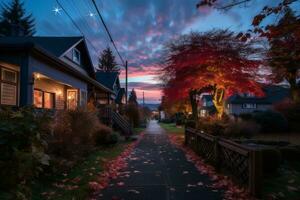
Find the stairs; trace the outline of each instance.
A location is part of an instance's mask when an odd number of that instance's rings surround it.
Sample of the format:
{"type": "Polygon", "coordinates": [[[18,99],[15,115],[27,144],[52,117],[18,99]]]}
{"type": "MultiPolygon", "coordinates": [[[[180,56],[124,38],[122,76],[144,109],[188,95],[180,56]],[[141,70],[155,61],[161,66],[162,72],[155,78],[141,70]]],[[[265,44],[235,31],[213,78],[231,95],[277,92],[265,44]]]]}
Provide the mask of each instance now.
{"type": "Polygon", "coordinates": [[[114,111],[111,111],[112,123],[114,125],[120,129],[125,136],[129,136],[133,134],[133,131],[131,127],[129,122],[125,119],[118,113],[114,111]]]}

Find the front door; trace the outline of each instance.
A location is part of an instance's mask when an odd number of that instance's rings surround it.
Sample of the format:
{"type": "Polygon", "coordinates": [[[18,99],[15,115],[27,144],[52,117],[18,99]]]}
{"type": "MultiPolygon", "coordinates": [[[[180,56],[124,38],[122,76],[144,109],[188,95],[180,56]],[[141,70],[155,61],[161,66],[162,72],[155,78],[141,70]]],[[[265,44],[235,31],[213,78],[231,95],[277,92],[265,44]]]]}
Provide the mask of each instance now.
{"type": "Polygon", "coordinates": [[[67,89],[67,109],[69,109],[73,110],[77,108],[78,104],[78,90],[76,89],[67,89]]]}

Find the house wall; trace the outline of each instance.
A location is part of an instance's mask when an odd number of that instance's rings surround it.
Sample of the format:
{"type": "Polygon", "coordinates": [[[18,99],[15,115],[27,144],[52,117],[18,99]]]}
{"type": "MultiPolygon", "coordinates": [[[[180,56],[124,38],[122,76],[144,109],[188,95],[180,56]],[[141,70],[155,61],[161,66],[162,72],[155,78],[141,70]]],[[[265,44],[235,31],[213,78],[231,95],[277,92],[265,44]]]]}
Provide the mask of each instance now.
{"type": "Polygon", "coordinates": [[[233,114],[238,115],[244,113],[251,113],[255,111],[264,111],[269,110],[273,108],[273,106],[269,104],[257,104],[257,107],[254,109],[246,109],[242,107],[244,105],[240,104],[227,104],[226,113],[229,114],[233,114]]]}

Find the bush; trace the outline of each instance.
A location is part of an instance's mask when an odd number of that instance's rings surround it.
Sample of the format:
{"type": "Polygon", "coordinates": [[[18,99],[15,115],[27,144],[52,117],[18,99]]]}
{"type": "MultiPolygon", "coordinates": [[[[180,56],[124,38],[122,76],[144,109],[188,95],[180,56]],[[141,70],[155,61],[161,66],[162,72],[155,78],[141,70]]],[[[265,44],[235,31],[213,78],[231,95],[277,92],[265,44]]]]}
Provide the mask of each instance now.
{"type": "Polygon", "coordinates": [[[120,136],[117,132],[112,132],[114,133],[109,134],[107,138],[107,144],[109,145],[113,145],[118,143],[120,136]]]}
{"type": "Polygon", "coordinates": [[[187,120],[187,123],[186,121],[185,127],[194,128],[198,127],[197,126],[197,125],[196,121],[192,120],[187,120]]]}
{"type": "Polygon", "coordinates": [[[0,175],[1,179],[0,186],[0,190],[6,191],[8,196],[7,199],[30,199],[31,193],[28,186],[34,178],[40,174],[45,166],[49,165],[49,156],[45,153],[46,143],[42,138],[47,134],[49,130],[47,125],[51,120],[51,114],[47,112],[37,111],[31,107],[27,107],[15,111],[8,109],[0,110],[0,152],[1,150],[0,159],[0,175]]]}
{"type": "Polygon", "coordinates": [[[52,137],[49,141],[49,152],[57,156],[65,158],[77,157],[81,157],[87,154],[92,148],[94,144],[94,136],[100,123],[97,117],[96,113],[92,112],[82,109],[72,110],[60,111],[56,113],[54,121],[52,125],[53,131],[52,137]]]}
{"type": "Polygon", "coordinates": [[[272,174],[276,172],[281,163],[282,159],[281,152],[277,149],[264,149],[262,153],[263,161],[263,172],[266,174],[272,174]]]}
{"type": "Polygon", "coordinates": [[[198,124],[198,128],[206,133],[208,133],[214,135],[224,135],[224,131],[226,126],[226,123],[222,120],[214,119],[210,119],[208,120],[199,120],[198,124]]]}
{"type": "Polygon", "coordinates": [[[139,127],[140,119],[140,114],[139,110],[138,105],[132,104],[128,104],[125,109],[125,111],[126,115],[130,122],[133,127],[139,127]]]}
{"type": "Polygon", "coordinates": [[[109,138],[112,133],[112,129],[104,125],[99,125],[98,129],[95,133],[95,141],[96,145],[104,145],[108,144],[108,140],[109,138]]]}
{"type": "Polygon", "coordinates": [[[259,133],[260,129],[260,125],[252,121],[239,121],[235,122],[230,122],[228,125],[225,129],[224,134],[225,136],[234,137],[243,137],[250,138],[254,135],[259,133]]]}
{"type": "Polygon", "coordinates": [[[281,113],[272,111],[267,111],[263,112],[258,112],[253,114],[253,120],[261,126],[261,131],[265,133],[284,132],[286,132],[288,129],[288,123],[286,119],[281,113]]]}
{"type": "Polygon", "coordinates": [[[300,149],[299,149],[295,147],[287,146],[288,147],[284,147],[280,148],[281,154],[282,154],[282,158],[286,161],[294,162],[295,161],[299,161],[300,155],[300,149]]]}
{"type": "Polygon", "coordinates": [[[300,117],[300,104],[288,102],[283,102],[283,103],[276,105],[275,109],[284,115],[284,116],[287,120],[289,125],[290,130],[292,131],[299,132],[300,130],[300,125],[299,121],[300,117]]]}

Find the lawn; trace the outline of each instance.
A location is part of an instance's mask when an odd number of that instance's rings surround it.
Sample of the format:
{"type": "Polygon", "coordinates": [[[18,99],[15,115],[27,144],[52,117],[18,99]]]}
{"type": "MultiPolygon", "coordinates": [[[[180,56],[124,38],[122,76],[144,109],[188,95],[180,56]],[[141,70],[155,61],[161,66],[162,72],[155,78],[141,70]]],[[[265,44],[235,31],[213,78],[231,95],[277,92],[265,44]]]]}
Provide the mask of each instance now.
{"type": "Polygon", "coordinates": [[[182,135],[184,134],[184,126],[176,126],[176,124],[174,123],[159,123],[162,128],[163,128],[169,133],[177,134],[182,135]]]}
{"type": "Polygon", "coordinates": [[[290,200],[299,199],[300,195],[300,162],[295,162],[293,163],[286,163],[280,167],[280,168],[277,175],[265,179],[263,191],[264,195],[263,195],[265,199],[270,199],[270,195],[271,196],[275,199],[285,199],[290,200]]]}
{"type": "Polygon", "coordinates": [[[124,143],[111,147],[104,148],[96,150],[86,158],[87,159],[76,166],[68,173],[56,175],[52,175],[46,176],[39,180],[35,182],[32,188],[33,192],[33,200],[49,199],[53,199],[68,200],[72,199],[76,200],[81,199],[87,199],[90,192],[89,189],[88,184],[90,181],[94,181],[102,170],[103,163],[106,161],[114,158],[121,154],[128,143],[124,143]]]}

